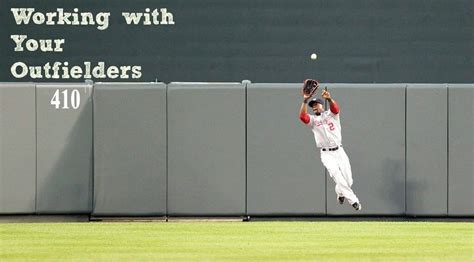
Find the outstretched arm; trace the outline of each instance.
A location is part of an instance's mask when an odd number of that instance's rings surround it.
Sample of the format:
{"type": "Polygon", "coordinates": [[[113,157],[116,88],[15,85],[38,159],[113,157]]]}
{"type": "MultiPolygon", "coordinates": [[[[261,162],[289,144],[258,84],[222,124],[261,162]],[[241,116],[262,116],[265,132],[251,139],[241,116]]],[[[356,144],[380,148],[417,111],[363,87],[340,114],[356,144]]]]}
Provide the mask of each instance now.
{"type": "Polygon", "coordinates": [[[300,115],[300,119],[302,123],[308,124],[310,120],[310,118],[308,112],[306,108],[306,104],[308,101],[309,100],[305,99],[304,99],[302,104],[301,102],[300,115]]]}
{"type": "Polygon", "coordinates": [[[301,105],[299,115],[300,120],[304,123],[307,124],[310,122],[310,117],[308,113],[307,112],[307,103],[310,97],[311,96],[305,95],[304,94],[304,99],[301,105]]]}
{"type": "Polygon", "coordinates": [[[339,107],[336,101],[333,99],[332,98],[330,94],[327,90],[324,90],[322,94],[322,97],[328,101],[330,105],[330,111],[334,114],[338,114],[340,111],[339,107]]]}

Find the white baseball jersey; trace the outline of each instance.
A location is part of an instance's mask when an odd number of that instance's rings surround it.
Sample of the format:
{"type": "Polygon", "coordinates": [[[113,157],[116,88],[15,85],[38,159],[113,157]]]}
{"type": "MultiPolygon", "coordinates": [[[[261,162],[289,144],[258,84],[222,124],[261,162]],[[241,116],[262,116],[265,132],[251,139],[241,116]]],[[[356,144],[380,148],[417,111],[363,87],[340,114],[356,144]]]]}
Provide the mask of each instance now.
{"type": "Polygon", "coordinates": [[[315,141],[318,148],[331,148],[336,147],[341,145],[342,138],[341,133],[341,127],[339,114],[334,114],[329,110],[322,112],[320,116],[314,115],[310,115],[310,121],[307,125],[311,127],[314,134],[315,141]]]}

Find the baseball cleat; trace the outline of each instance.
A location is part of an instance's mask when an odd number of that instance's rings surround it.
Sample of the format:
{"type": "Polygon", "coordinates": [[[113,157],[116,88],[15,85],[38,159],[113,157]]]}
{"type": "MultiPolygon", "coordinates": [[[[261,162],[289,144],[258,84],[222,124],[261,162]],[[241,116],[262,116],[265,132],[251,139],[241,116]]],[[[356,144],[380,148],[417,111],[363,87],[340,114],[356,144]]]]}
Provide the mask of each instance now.
{"type": "Polygon", "coordinates": [[[337,199],[340,205],[341,203],[341,206],[344,202],[345,198],[344,196],[338,196],[337,199]]]}
{"type": "Polygon", "coordinates": [[[353,203],[352,206],[353,206],[355,210],[360,211],[361,209],[361,204],[356,202],[357,203],[353,203]]]}

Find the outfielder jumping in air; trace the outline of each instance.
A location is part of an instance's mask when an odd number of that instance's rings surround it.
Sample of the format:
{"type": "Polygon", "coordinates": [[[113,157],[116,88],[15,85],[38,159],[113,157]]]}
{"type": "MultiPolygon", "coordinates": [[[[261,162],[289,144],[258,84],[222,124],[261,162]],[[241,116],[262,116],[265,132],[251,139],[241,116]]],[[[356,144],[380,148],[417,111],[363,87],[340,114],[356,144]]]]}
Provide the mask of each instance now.
{"type": "MultiPolygon", "coordinates": [[[[357,197],[351,188],[353,182],[351,168],[349,159],[344,150],[341,143],[342,138],[341,133],[340,114],[340,110],[337,102],[333,99],[328,91],[323,90],[322,97],[329,102],[330,110],[325,111],[323,107],[323,99],[315,98],[308,102],[315,90],[307,93],[304,89],[303,94],[304,100],[300,109],[300,120],[309,127],[311,127],[314,134],[316,145],[320,150],[321,161],[328,171],[330,176],[336,184],[335,189],[339,203],[343,205],[345,198],[353,206],[355,210],[361,210],[361,205],[357,197]],[[308,114],[306,104],[313,109],[314,115],[308,114]]],[[[305,83],[307,86],[308,79],[305,83]]]]}

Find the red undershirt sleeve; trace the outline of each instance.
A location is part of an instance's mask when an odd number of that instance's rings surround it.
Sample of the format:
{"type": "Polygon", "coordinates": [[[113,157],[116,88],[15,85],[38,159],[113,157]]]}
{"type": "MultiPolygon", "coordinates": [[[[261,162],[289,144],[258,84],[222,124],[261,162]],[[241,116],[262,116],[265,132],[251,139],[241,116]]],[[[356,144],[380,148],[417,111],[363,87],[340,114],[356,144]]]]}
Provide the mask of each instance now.
{"type": "Polygon", "coordinates": [[[333,114],[337,114],[339,113],[339,109],[338,104],[334,102],[335,103],[331,103],[330,106],[330,110],[333,114]]]}
{"type": "Polygon", "coordinates": [[[310,122],[310,118],[309,114],[305,113],[301,113],[303,114],[300,114],[300,119],[303,123],[308,124],[310,122]]]}

